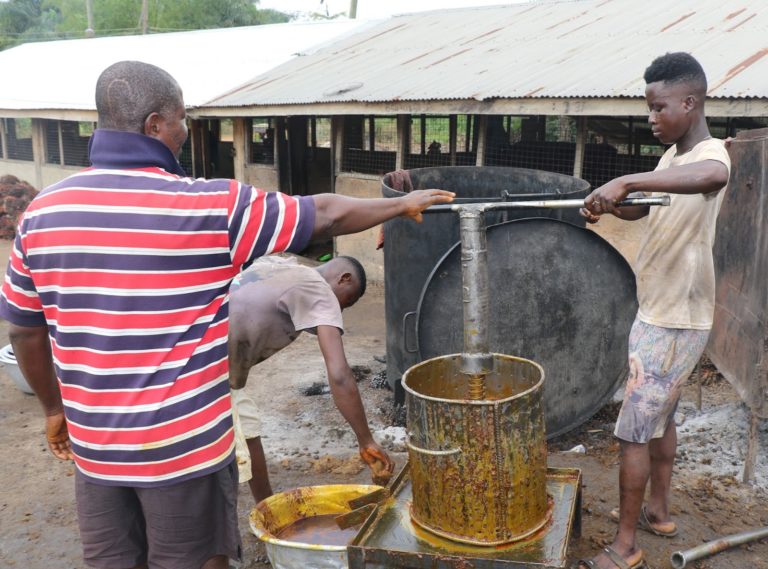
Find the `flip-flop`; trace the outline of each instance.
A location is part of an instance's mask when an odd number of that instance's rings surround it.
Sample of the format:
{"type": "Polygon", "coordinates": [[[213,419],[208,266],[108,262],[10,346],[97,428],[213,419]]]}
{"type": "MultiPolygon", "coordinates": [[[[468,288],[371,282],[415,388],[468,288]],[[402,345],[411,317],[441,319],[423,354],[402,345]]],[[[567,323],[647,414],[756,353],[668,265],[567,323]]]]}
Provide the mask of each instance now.
{"type": "MultiPolygon", "coordinates": [[[[618,569],[647,569],[647,567],[642,550],[639,550],[640,558],[636,563],[631,565],[615,550],[609,546],[605,546],[602,551],[616,567],[618,569]]],[[[598,567],[597,563],[591,559],[581,560],[577,564],[586,566],[589,569],[597,569],[598,567]]]]}
{"type": "Polygon", "coordinates": [[[640,556],[638,561],[631,565],[626,561],[626,559],[610,546],[604,546],[603,551],[616,566],[620,569],[646,569],[647,567],[645,560],[643,550],[637,550],[640,556]]]}
{"type": "MultiPolygon", "coordinates": [[[[638,528],[658,536],[670,538],[676,537],[678,535],[679,531],[678,527],[673,522],[673,530],[665,531],[660,530],[651,523],[648,517],[645,504],[641,510],[639,519],[638,520],[638,528]]],[[[609,516],[614,521],[619,522],[620,517],[618,508],[610,511],[609,516]]]]}

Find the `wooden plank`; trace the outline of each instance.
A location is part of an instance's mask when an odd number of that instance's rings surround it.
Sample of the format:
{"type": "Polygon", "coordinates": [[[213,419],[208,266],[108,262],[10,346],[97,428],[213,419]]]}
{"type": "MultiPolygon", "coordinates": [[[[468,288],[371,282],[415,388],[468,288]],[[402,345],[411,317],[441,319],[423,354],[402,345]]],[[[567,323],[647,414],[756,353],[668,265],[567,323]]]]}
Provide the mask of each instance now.
{"type": "Polygon", "coordinates": [[[743,483],[750,483],[754,478],[757,457],[758,437],[758,423],[759,419],[756,413],[750,411],[749,432],[747,444],[747,449],[742,479],[743,483]]]}
{"type": "MultiPolygon", "coordinates": [[[[436,100],[369,102],[350,101],[344,102],[274,105],[238,107],[199,107],[188,110],[191,117],[255,116],[284,116],[296,114],[311,115],[357,115],[362,114],[385,115],[408,114],[412,115],[429,114],[525,115],[572,116],[646,116],[647,106],[644,98],[617,97],[613,98],[564,98],[469,100],[436,100]]],[[[748,99],[708,99],[707,104],[707,116],[712,117],[768,117],[768,100],[748,99]]],[[[7,114],[0,108],[0,116],[15,116],[7,114]]]]}
{"type": "Polygon", "coordinates": [[[756,368],[768,369],[765,341],[768,331],[768,289],[764,286],[768,271],[768,241],[760,238],[768,229],[768,128],[756,131],[740,133],[728,148],[732,163],[731,175],[717,222],[717,231],[713,252],[717,285],[716,290],[714,322],[707,348],[708,355],[718,369],[732,385],[753,413],[761,417],[768,417],[768,373],[755,373],[756,368]]]}

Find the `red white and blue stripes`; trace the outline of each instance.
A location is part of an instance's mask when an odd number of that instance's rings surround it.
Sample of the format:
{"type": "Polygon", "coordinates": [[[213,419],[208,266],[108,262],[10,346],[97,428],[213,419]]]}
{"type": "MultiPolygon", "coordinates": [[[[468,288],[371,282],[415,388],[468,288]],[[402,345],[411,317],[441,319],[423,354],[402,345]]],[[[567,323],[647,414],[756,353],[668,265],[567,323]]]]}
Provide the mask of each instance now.
{"type": "Polygon", "coordinates": [[[95,167],[77,174],[39,193],[26,212],[12,253],[0,300],[0,315],[21,327],[47,325],[77,467],[95,483],[156,487],[213,472],[232,459],[234,447],[228,381],[227,350],[229,284],[241,267],[259,256],[285,250],[300,250],[307,244],[314,224],[313,200],[265,192],[231,180],[194,180],[173,174],[172,156],[160,142],[140,135],[98,130],[90,150],[95,167]],[[117,165],[100,163],[99,156],[115,156],[115,147],[125,148],[130,159],[117,165]]]}

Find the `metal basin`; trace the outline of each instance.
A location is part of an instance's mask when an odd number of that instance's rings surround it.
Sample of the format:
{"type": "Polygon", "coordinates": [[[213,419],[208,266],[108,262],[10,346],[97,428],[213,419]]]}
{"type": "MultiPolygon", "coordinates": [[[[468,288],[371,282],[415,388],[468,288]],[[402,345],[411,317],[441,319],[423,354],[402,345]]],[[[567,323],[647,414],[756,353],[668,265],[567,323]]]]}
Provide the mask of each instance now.
{"type": "Polygon", "coordinates": [[[325,485],[298,488],[273,495],[257,504],[251,512],[249,519],[251,531],[265,543],[265,547],[273,569],[347,569],[347,545],[329,545],[321,543],[306,543],[277,537],[284,529],[301,520],[318,516],[339,515],[350,511],[349,501],[372,492],[382,487],[374,485],[325,485]]]}

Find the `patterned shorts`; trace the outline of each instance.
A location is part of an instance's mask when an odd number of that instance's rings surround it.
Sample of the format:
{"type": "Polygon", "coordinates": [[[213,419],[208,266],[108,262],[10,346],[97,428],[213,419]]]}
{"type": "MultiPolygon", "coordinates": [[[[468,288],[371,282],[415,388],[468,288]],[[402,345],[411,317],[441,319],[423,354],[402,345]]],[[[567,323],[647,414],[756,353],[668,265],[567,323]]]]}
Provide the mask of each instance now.
{"type": "Polygon", "coordinates": [[[629,373],[623,403],[615,428],[615,436],[627,442],[646,443],[655,438],[661,438],[674,414],[685,382],[692,372],[704,351],[709,335],[709,330],[672,329],[659,327],[636,320],[631,329],[629,340],[629,373]]]}

